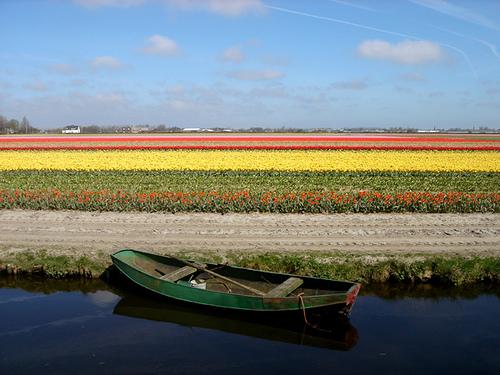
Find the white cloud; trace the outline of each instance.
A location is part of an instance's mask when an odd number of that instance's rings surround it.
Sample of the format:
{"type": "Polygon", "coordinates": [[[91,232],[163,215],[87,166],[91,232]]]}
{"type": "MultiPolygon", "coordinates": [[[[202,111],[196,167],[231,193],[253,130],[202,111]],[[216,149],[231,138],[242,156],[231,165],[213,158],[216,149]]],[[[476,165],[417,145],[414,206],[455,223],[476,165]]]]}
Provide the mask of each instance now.
{"type": "Polygon", "coordinates": [[[240,47],[234,46],[235,47],[230,47],[223,51],[222,55],[221,57],[224,62],[228,62],[241,63],[245,58],[245,56],[240,47]]]}
{"type": "Polygon", "coordinates": [[[250,96],[260,98],[282,98],[282,99],[290,97],[289,91],[286,86],[280,85],[275,86],[270,86],[253,88],[249,93],[250,96]]]}
{"type": "Polygon", "coordinates": [[[117,59],[113,57],[109,56],[101,56],[94,58],[90,63],[92,68],[97,69],[109,69],[114,70],[119,69],[123,67],[123,64],[117,59]]]}
{"type": "Polygon", "coordinates": [[[53,64],[48,67],[51,72],[66,75],[72,75],[77,73],[78,69],[74,66],[70,64],[63,63],[59,63],[57,64],[53,64]]]}
{"type": "MultiPolygon", "coordinates": [[[[289,14],[306,17],[318,20],[330,22],[358,28],[377,32],[391,35],[406,38],[410,40],[420,40],[417,36],[379,28],[370,26],[370,25],[351,22],[346,20],[334,18],[303,12],[297,11],[290,9],[273,6],[266,4],[261,5],[267,9],[289,14]]],[[[473,75],[477,78],[477,73],[469,57],[466,52],[452,45],[442,43],[441,46],[448,48],[460,54],[468,65],[473,75]]]]}
{"type": "Polygon", "coordinates": [[[414,90],[410,88],[402,86],[395,86],[395,88],[394,88],[396,92],[404,94],[414,94],[414,90]]]}
{"type": "Polygon", "coordinates": [[[92,94],[76,91],[72,91],[61,95],[52,95],[48,94],[23,98],[17,98],[15,97],[7,98],[10,111],[20,118],[24,112],[35,127],[53,127],[70,124],[101,124],[99,125],[148,121],[147,113],[142,113],[138,117],[137,100],[130,100],[123,94],[119,92],[108,92],[92,94]]]}
{"type": "Polygon", "coordinates": [[[487,95],[488,96],[499,96],[500,94],[500,81],[492,79],[486,81],[482,81],[481,84],[484,88],[487,95]]]}
{"type": "Polygon", "coordinates": [[[279,78],[284,77],[284,73],[279,71],[273,70],[238,70],[236,71],[232,71],[227,73],[228,77],[240,80],[250,81],[269,80],[275,79],[279,78]]]}
{"type": "Polygon", "coordinates": [[[9,89],[13,87],[13,86],[10,82],[4,81],[0,81],[0,89],[9,89]]]}
{"type": "MultiPolygon", "coordinates": [[[[493,109],[495,110],[499,108],[500,106],[500,101],[497,101],[499,102],[492,100],[488,101],[479,101],[475,103],[476,107],[493,109]]],[[[500,125],[497,125],[497,127],[500,126],[500,125]]]]}
{"type": "Polygon", "coordinates": [[[442,97],[446,95],[445,94],[443,91],[434,91],[430,92],[426,95],[430,98],[442,97]]]}
{"type": "Polygon", "coordinates": [[[360,80],[352,80],[350,81],[344,81],[336,82],[331,85],[331,87],[335,89],[348,90],[363,90],[367,88],[368,88],[368,84],[364,81],[360,80]]]}
{"type": "Polygon", "coordinates": [[[179,48],[176,42],[169,38],[165,36],[159,35],[153,35],[147,39],[146,46],[142,50],[144,53],[152,55],[171,56],[175,55],[179,53],[179,48]]]}
{"type": "Polygon", "coordinates": [[[439,62],[444,60],[446,56],[440,45],[432,42],[423,40],[419,41],[409,41],[409,40],[394,44],[381,40],[369,40],[361,43],[358,47],[358,52],[359,56],[369,59],[386,60],[402,64],[422,64],[439,62]]]}
{"type": "Polygon", "coordinates": [[[84,86],[88,84],[88,81],[83,79],[74,79],[69,82],[70,87],[71,86],[76,87],[80,87],[84,86]]]}
{"type": "Polygon", "coordinates": [[[211,12],[231,16],[237,16],[249,12],[261,11],[263,7],[261,0],[164,0],[165,3],[185,10],[207,10],[211,12]]]}
{"type": "Polygon", "coordinates": [[[341,5],[350,7],[364,10],[374,12],[376,12],[377,11],[373,8],[369,7],[356,3],[348,1],[342,0],[329,0],[330,2],[339,4],[341,5]]]}
{"type": "Polygon", "coordinates": [[[419,73],[406,73],[401,75],[400,74],[400,79],[405,81],[416,82],[425,82],[426,80],[425,76],[419,73]]]}
{"type": "Polygon", "coordinates": [[[142,4],[146,1],[144,0],[74,0],[77,4],[90,8],[94,8],[106,6],[121,6],[125,7],[138,5],[142,4]]]}
{"type": "Polygon", "coordinates": [[[290,63],[289,59],[286,58],[286,57],[267,54],[261,57],[261,62],[267,65],[282,66],[288,66],[290,63]]]}
{"type": "Polygon", "coordinates": [[[489,88],[487,89],[486,90],[486,94],[490,96],[496,96],[500,95],[500,88],[489,88]]]}
{"type": "Polygon", "coordinates": [[[167,93],[172,94],[178,95],[179,94],[183,94],[186,90],[186,89],[183,85],[177,84],[176,85],[170,86],[167,89],[167,93]]]}
{"type": "Polygon", "coordinates": [[[100,93],[95,95],[94,98],[98,103],[107,104],[123,104],[127,102],[127,99],[123,94],[119,93],[113,92],[111,93],[100,93]]]}
{"type": "Polygon", "coordinates": [[[263,5],[261,0],[73,0],[78,4],[90,8],[95,8],[107,6],[118,6],[125,7],[141,5],[147,2],[158,2],[163,3],[169,6],[183,10],[202,10],[224,15],[235,16],[250,12],[262,11],[263,5]]]}
{"type": "Polygon", "coordinates": [[[31,82],[24,85],[23,87],[26,89],[33,91],[40,92],[44,92],[48,91],[49,88],[47,84],[43,82],[38,80],[38,81],[31,82]]]}
{"type": "Polygon", "coordinates": [[[190,102],[182,100],[176,99],[172,99],[174,100],[167,101],[167,105],[173,110],[178,111],[182,111],[187,110],[193,108],[192,104],[190,102]]]}

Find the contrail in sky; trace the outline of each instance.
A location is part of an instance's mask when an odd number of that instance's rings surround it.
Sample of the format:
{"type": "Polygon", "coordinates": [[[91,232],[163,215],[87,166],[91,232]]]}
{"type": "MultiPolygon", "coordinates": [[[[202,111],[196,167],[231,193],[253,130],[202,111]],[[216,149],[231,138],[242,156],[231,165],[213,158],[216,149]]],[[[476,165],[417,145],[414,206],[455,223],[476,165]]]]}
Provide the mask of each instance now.
{"type": "Polygon", "coordinates": [[[436,26],[432,26],[435,28],[439,30],[464,38],[476,41],[489,49],[493,55],[500,59],[500,54],[496,46],[496,45],[493,44],[487,41],[474,37],[465,35],[448,29],[436,26]]]}
{"type": "Polygon", "coordinates": [[[327,0],[327,1],[350,7],[364,10],[372,12],[376,12],[378,11],[374,9],[369,7],[354,3],[348,1],[340,0],[327,0]]]}
{"type": "MultiPolygon", "coordinates": [[[[385,29],[378,28],[363,24],[356,23],[340,19],[330,17],[322,16],[290,9],[263,4],[263,7],[280,12],[296,15],[307,17],[334,23],[341,24],[354,27],[377,32],[395,36],[397,36],[414,40],[423,40],[423,38],[408,34],[393,31],[385,29]]],[[[450,49],[456,52],[461,55],[469,66],[474,76],[477,78],[477,73],[468,55],[462,50],[457,47],[447,44],[438,42],[438,44],[442,46],[450,49]]]]}
{"type": "MultiPolygon", "coordinates": [[[[500,27],[489,19],[481,15],[474,12],[467,8],[462,7],[444,0],[408,0],[417,5],[428,8],[448,16],[452,17],[477,25],[497,31],[500,31],[500,27]]],[[[473,3],[472,1],[469,3],[473,3]]]]}
{"type": "Polygon", "coordinates": [[[366,25],[343,20],[335,18],[322,16],[293,10],[264,4],[263,6],[266,8],[277,11],[286,13],[308,17],[317,19],[346,25],[364,29],[401,37],[413,39],[417,40],[422,39],[411,35],[378,28],[366,25]]]}

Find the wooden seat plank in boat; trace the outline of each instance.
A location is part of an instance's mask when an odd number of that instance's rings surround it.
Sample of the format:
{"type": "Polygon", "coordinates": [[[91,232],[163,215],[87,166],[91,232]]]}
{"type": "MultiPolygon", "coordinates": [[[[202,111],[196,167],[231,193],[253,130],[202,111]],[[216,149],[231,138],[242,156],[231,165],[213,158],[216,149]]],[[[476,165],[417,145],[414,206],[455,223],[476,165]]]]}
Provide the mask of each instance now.
{"type": "Polygon", "coordinates": [[[303,284],[303,280],[299,278],[293,277],[289,277],[288,279],[271,290],[267,293],[266,293],[265,297],[273,298],[286,297],[300,286],[303,284]]]}
{"type": "Polygon", "coordinates": [[[183,278],[196,272],[197,270],[196,268],[189,266],[185,266],[183,267],[178,269],[172,272],[165,274],[164,275],[160,277],[160,279],[165,280],[172,281],[170,282],[175,282],[183,278]]]}

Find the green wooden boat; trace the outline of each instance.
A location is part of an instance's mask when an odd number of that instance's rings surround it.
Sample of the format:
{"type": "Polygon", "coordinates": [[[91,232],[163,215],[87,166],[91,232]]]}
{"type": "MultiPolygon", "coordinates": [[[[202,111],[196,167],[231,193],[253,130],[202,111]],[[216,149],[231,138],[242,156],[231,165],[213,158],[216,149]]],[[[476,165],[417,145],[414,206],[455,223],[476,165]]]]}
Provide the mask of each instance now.
{"type": "Polygon", "coordinates": [[[153,254],[126,248],[110,256],[117,269],[136,284],[158,294],[179,300],[212,307],[259,312],[315,311],[324,310],[333,311],[348,315],[351,310],[360,289],[360,284],[344,281],[340,281],[260,271],[221,264],[201,264],[172,257],[153,254]]]}

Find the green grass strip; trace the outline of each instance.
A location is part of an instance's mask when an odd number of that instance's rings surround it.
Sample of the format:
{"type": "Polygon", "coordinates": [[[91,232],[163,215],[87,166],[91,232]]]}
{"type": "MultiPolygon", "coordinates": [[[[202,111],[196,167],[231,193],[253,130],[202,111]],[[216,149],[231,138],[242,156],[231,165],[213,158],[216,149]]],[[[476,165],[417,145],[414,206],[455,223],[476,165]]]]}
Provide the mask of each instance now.
{"type": "Polygon", "coordinates": [[[62,191],[103,190],[134,192],[175,191],[207,191],[230,192],[248,190],[254,193],[273,192],[283,193],[290,192],[317,191],[355,192],[362,190],[375,191],[382,193],[389,193],[409,191],[438,192],[459,191],[469,193],[499,193],[500,173],[440,172],[332,172],[325,173],[295,172],[244,172],[152,171],[2,171],[0,175],[0,189],[38,190],[49,189],[57,189],[62,191]]]}
{"type": "MultiPolygon", "coordinates": [[[[174,255],[183,258],[215,263],[226,262],[232,265],[269,271],[332,279],[357,281],[364,284],[391,283],[401,284],[410,283],[415,284],[430,283],[444,285],[469,285],[477,283],[489,283],[498,284],[500,280],[500,257],[428,256],[382,256],[378,259],[361,254],[354,256],[347,254],[295,254],[261,253],[257,254],[235,253],[227,255],[223,259],[217,254],[194,252],[180,252],[174,255]]],[[[103,254],[94,259],[83,257],[72,257],[64,255],[50,255],[43,251],[32,252],[27,251],[6,259],[0,259],[0,272],[22,274],[33,273],[51,278],[74,277],[99,277],[111,265],[110,256],[103,254]]]]}
{"type": "Polygon", "coordinates": [[[109,262],[106,256],[101,259],[90,259],[84,256],[76,257],[69,257],[65,255],[58,255],[48,254],[46,251],[28,252],[17,253],[13,258],[0,259],[0,271],[8,274],[13,273],[31,273],[40,275],[51,278],[66,278],[70,277],[83,278],[88,278],[97,277],[104,272],[109,262]]]}
{"type": "Polygon", "coordinates": [[[500,282],[500,257],[480,257],[468,258],[456,256],[452,257],[429,257],[422,259],[417,259],[399,257],[367,263],[362,257],[356,258],[332,258],[310,255],[286,255],[269,253],[248,256],[242,255],[234,255],[231,262],[240,266],[270,271],[305,275],[330,279],[349,280],[365,283],[401,282],[413,282],[420,283],[425,282],[461,285],[480,282],[500,282]]]}

